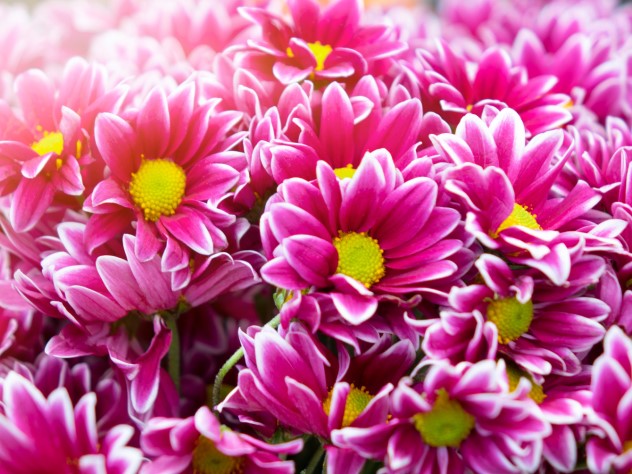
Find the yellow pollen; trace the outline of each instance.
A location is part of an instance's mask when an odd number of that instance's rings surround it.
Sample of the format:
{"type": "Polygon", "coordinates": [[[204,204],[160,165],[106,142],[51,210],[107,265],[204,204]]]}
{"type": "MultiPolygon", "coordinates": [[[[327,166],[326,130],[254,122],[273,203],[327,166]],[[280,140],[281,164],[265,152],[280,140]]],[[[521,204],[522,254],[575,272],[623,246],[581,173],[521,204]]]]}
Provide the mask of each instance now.
{"type": "Polygon", "coordinates": [[[193,452],[192,459],[193,474],[239,474],[243,473],[244,456],[235,457],[229,456],[219,451],[213,442],[209,439],[201,435],[196,442],[196,446],[193,452]]]}
{"type": "Polygon", "coordinates": [[[432,408],[429,412],[419,413],[413,416],[413,422],[417,430],[425,443],[433,447],[450,447],[457,448],[469,435],[475,424],[475,418],[471,414],[464,410],[458,401],[450,399],[446,390],[442,388],[436,391],[437,396],[432,408]]]}
{"type": "Polygon", "coordinates": [[[565,108],[569,109],[573,107],[574,105],[574,101],[571,99],[570,99],[562,106],[565,108]]]}
{"type": "Polygon", "coordinates": [[[339,179],[352,178],[354,175],[356,171],[351,164],[348,164],[347,166],[339,168],[334,169],[334,173],[339,179]]]}
{"type": "Polygon", "coordinates": [[[515,391],[521,378],[527,378],[531,383],[531,389],[528,396],[540,405],[546,397],[546,396],[541,385],[536,383],[533,379],[530,374],[522,370],[512,363],[507,363],[506,370],[510,392],[515,391]]]}
{"type": "Polygon", "coordinates": [[[492,237],[497,238],[500,232],[508,228],[519,225],[534,230],[542,230],[542,227],[538,223],[536,219],[536,215],[529,212],[525,206],[515,203],[513,210],[509,216],[502,222],[498,228],[492,235],[492,237]]]}
{"type": "Polygon", "coordinates": [[[625,453],[631,450],[632,450],[632,440],[627,440],[623,445],[623,453],[625,453]]]}
{"type": "MultiPolygon", "coordinates": [[[[346,400],[343,418],[342,427],[349,427],[363,411],[374,397],[368,392],[364,386],[359,389],[354,386],[354,384],[351,384],[349,393],[346,400]]],[[[323,408],[326,414],[330,415],[333,388],[323,403],[323,408]]]]}
{"type": "MultiPolygon", "coordinates": [[[[327,58],[332,51],[333,50],[331,46],[327,44],[323,44],[319,41],[312,43],[307,43],[308,47],[313,54],[316,60],[317,64],[314,71],[322,71],[324,68],[324,64],[327,58]]],[[[291,58],[295,57],[294,53],[291,48],[292,47],[287,47],[286,52],[287,56],[291,58]]]]}
{"type": "Polygon", "coordinates": [[[186,176],[184,171],[178,164],[166,159],[156,159],[154,160],[143,160],[137,172],[133,173],[129,188],[129,192],[135,204],[142,209],[146,220],[155,222],[162,216],[169,216],[174,214],[184,195],[186,183],[186,176]]]}
{"type": "Polygon", "coordinates": [[[333,244],[338,253],[338,264],[336,273],[340,273],[350,277],[362,283],[365,287],[369,288],[383,278],[385,274],[383,251],[379,245],[378,241],[370,236],[365,232],[345,232],[339,231],[339,236],[333,239],[333,244]]]}
{"type": "Polygon", "coordinates": [[[471,112],[473,108],[473,104],[470,104],[466,106],[466,110],[469,112],[471,112]]]}
{"type": "Polygon", "coordinates": [[[61,132],[43,132],[43,137],[38,141],[33,143],[31,147],[38,155],[42,156],[52,152],[58,155],[62,154],[64,147],[64,143],[63,136],[61,132]]]}
{"type": "Polygon", "coordinates": [[[506,344],[517,339],[525,333],[529,328],[533,318],[533,304],[530,300],[526,303],[521,303],[514,297],[508,297],[489,301],[487,309],[487,319],[496,325],[498,332],[498,339],[501,344],[506,344]]]}

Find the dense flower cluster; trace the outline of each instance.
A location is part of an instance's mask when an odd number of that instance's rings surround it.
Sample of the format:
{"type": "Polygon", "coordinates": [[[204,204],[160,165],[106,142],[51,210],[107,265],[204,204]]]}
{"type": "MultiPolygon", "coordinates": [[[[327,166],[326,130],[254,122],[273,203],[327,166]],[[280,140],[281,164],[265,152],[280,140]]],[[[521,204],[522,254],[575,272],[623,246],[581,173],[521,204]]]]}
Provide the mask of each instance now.
{"type": "Polygon", "coordinates": [[[0,473],[370,474],[632,472],[632,8],[611,0],[443,0],[427,3],[402,0],[110,0],[103,2],[44,0],[34,5],[0,4],[0,473]]]}

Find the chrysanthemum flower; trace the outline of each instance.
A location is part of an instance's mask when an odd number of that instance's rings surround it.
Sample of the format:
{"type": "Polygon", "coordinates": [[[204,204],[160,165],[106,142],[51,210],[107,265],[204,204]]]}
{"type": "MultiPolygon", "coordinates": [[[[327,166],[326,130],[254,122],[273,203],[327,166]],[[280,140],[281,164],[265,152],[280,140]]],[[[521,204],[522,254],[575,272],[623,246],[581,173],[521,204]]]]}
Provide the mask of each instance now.
{"type": "Polygon", "coordinates": [[[231,474],[235,473],[252,474],[264,473],[277,474],[294,474],[294,462],[279,459],[280,454],[294,454],[302,449],[303,440],[296,440],[284,443],[269,444],[251,436],[234,431],[222,425],[207,407],[201,407],[193,417],[182,419],[157,417],[150,419],[142,433],[141,444],[144,453],[154,459],[143,466],[141,473],[152,474],[193,472],[197,474],[231,474]]]}
{"type": "Polygon", "coordinates": [[[444,287],[457,280],[459,268],[450,258],[458,258],[463,245],[460,240],[447,238],[460,222],[457,211],[437,206],[438,185],[427,177],[417,177],[404,181],[401,172],[397,170],[389,153],[383,149],[367,154],[357,170],[344,169],[345,174],[335,171],[326,163],[320,161],[317,166],[317,180],[313,182],[296,179],[287,180],[280,186],[278,194],[269,201],[268,209],[261,219],[262,239],[266,255],[272,259],[261,268],[264,279],[278,287],[294,291],[314,289],[328,293],[344,319],[357,325],[374,315],[379,299],[393,296],[401,298],[420,293],[426,295],[441,294],[444,287]]]}
{"type": "Polygon", "coordinates": [[[585,295],[587,286],[596,284],[605,269],[601,257],[576,255],[572,260],[570,276],[561,287],[553,284],[539,272],[531,270],[512,271],[508,264],[498,257],[484,254],[475,263],[483,283],[453,289],[450,295],[451,308],[443,310],[439,321],[421,321],[409,320],[410,324],[423,328],[424,336],[422,347],[429,357],[457,362],[461,360],[475,361],[503,354],[531,372],[543,375],[551,373],[570,375],[578,373],[581,368],[580,361],[589,350],[603,338],[606,329],[599,323],[609,315],[610,307],[598,299],[585,295]]]}
{"type": "Polygon", "coordinates": [[[632,353],[632,341],[619,327],[613,326],[606,335],[604,342],[604,352],[594,364],[591,388],[592,392],[592,410],[589,419],[597,428],[595,437],[588,440],[586,448],[589,469],[593,472],[603,472],[628,473],[632,468],[632,353]]]}
{"type": "Polygon", "coordinates": [[[119,425],[102,434],[97,431],[95,409],[97,399],[94,393],[85,394],[74,406],[65,388],[57,388],[46,398],[32,383],[12,371],[2,382],[2,401],[0,413],[0,461],[5,471],[17,473],[38,472],[74,472],[85,473],[100,472],[133,474],[138,470],[142,461],[142,453],[138,449],[127,446],[134,432],[131,426],[119,425]]]}
{"type": "Polygon", "coordinates": [[[118,237],[134,223],[136,227],[136,254],[143,261],[151,260],[162,249],[162,267],[165,272],[186,269],[195,254],[208,256],[227,246],[226,238],[221,229],[234,222],[234,217],[219,210],[216,205],[239,179],[239,168],[243,169],[242,155],[229,151],[240,138],[230,133],[242,116],[237,112],[216,112],[217,100],[210,100],[198,105],[200,91],[193,80],[182,85],[168,95],[160,86],[153,89],[133,118],[128,121],[114,114],[101,114],[97,120],[95,133],[97,146],[113,175],[99,183],[84,204],[84,209],[93,213],[88,223],[86,238],[90,251],[111,239],[118,237]]]}
{"type": "Polygon", "coordinates": [[[451,49],[449,45],[439,42],[435,51],[419,49],[418,54],[421,65],[409,65],[412,70],[418,69],[422,71],[417,73],[422,101],[425,109],[438,112],[453,126],[457,125],[460,118],[470,112],[481,116],[486,105],[491,105],[499,109],[510,108],[518,112],[529,136],[560,127],[571,120],[572,116],[566,107],[570,100],[568,95],[550,92],[556,82],[556,77],[548,75],[529,77],[524,69],[513,64],[508,54],[499,48],[489,48],[475,65],[471,63],[451,49]]]}
{"type": "Polygon", "coordinates": [[[287,0],[294,25],[289,25],[280,17],[263,9],[243,8],[240,12],[249,20],[262,28],[262,38],[248,41],[248,48],[237,48],[239,64],[247,69],[257,70],[257,74],[274,78],[285,85],[310,78],[315,81],[356,80],[368,73],[374,74],[380,72],[380,61],[394,57],[408,48],[395,37],[395,31],[386,26],[361,26],[362,2],[355,0],[337,0],[323,9],[315,0],[287,0]]]}
{"type": "Polygon", "coordinates": [[[11,194],[10,224],[19,232],[31,229],[54,202],[56,198],[67,207],[79,209],[80,204],[62,196],[81,196],[87,188],[91,190],[91,175],[103,173],[103,166],[92,154],[90,139],[95,118],[99,112],[116,110],[123,92],[120,88],[108,90],[105,68],[88,64],[80,58],[75,58],[66,65],[60,85],[56,87],[51,79],[39,70],[30,70],[17,77],[15,81],[16,94],[19,104],[19,115],[14,114],[6,103],[0,104],[0,166],[2,170],[0,181],[0,194],[11,194]]]}
{"type": "Polygon", "coordinates": [[[431,364],[423,382],[415,384],[409,379],[402,380],[391,396],[392,420],[378,427],[364,428],[348,428],[332,432],[336,444],[353,450],[366,457],[384,461],[389,472],[407,473],[430,472],[462,473],[466,471],[508,473],[533,472],[540,463],[542,441],[551,431],[536,403],[528,397],[528,383],[521,383],[515,391],[509,392],[504,373],[506,365],[501,361],[484,361],[473,364],[463,362],[454,367],[444,361],[431,364]]]}
{"type": "Polygon", "coordinates": [[[415,355],[412,344],[406,340],[392,344],[387,336],[368,346],[362,354],[351,357],[343,345],[339,345],[337,356],[328,350],[309,332],[299,323],[292,323],[287,330],[281,329],[279,333],[270,328],[248,330],[248,334],[239,333],[245,355],[246,368],[239,372],[237,387],[220,406],[221,410],[243,415],[242,420],[247,421],[250,413],[262,412],[270,414],[282,424],[304,433],[315,434],[327,439],[331,430],[349,426],[360,426],[365,427],[385,422],[388,415],[388,396],[394,385],[412,366],[415,355]]]}
{"type": "MultiPolygon", "coordinates": [[[[446,171],[446,190],[460,200],[467,212],[466,228],[485,247],[501,251],[515,262],[522,262],[540,268],[556,283],[561,284],[567,275],[565,248],[577,245],[572,242],[564,243],[565,234],[562,230],[578,230],[585,222],[573,223],[601,200],[599,194],[582,181],[563,197],[559,199],[550,191],[568,156],[568,151],[562,156],[557,155],[562,143],[563,135],[561,131],[553,131],[536,135],[525,147],[525,128],[518,114],[510,109],[503,109],[487,125],[477,116],[469,114],[460,122],[455,135],[443,134],[432,138],[435,146],[443,159],[458,166],[446,171]]],[[[578,236],[573,236],[572,241],[577,241],[578,236]]]]}

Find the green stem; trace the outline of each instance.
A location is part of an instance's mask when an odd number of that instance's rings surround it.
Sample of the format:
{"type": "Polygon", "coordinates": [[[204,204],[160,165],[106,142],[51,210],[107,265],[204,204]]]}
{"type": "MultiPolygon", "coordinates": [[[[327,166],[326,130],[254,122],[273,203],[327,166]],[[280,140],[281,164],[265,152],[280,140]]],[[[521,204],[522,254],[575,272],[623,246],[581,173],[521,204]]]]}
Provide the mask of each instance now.
{"type": "MultiPolygon", "coordinates": [[[[241,360],[244,355],[244,350],[240,347],[224,364],[220,369],[215,379],[213,387],[212,396],[213,407],[216,411],[217,406],[220,402],[220,393],[222,382],[229,371],[241,360]]],[[[276,329],[280,323],[280,315],[278,315],[265,325],[276,329]]]]}
{"type": "Polygon", "coordinates": [[[312,457],[306,469],[302,471],[302,474],[313,474],[316,470],[324,453],[324,449],[322,443],[312,457]]]}
{"type": "Polygon", "coordinates": [[[179,394],[180,391],[180,341],[177,323],[178,315],[170,315],[164,318],[167,326],[170,330],[172,335],[172,338],[168,354],[168,372],[179,394]]]}

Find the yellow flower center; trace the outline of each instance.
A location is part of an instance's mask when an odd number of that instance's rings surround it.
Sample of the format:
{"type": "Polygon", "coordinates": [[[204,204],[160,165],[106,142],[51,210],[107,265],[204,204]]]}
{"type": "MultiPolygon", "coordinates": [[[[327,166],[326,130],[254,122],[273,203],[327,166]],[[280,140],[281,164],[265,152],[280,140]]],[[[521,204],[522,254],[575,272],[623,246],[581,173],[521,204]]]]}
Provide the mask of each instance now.
{"type": "Polygon", "coordinates": [[[64,148],[64,141],[63,136],[61,132],[47,132],[45,131],[42,138],[36,142],[31,145],[31,147],[38,155],[42,156],[51,152],[61,156],[64,148]]]}
{"type": "MultiPolygon", "coordinates": [[[[322,71],[324,68],[324,64],[327,58],[332,51],[333,50],[331,46],[327,44],[323,44],[319,41],[312,43],[307,43],[308,47],[313,54],[316,60],[317,64],[315,68],[316,71],[322,71]]],[[[287,56],[291,58],[295,57],[294,53],[290,46],[286,50],[287,56]]]]}
{"type": "Polygon", "coordinates": [[[531,389],[528,396],[533,399],[536,403],[541,404],[546,397],[546,395],[543,390],[542,386],[536,383],[531,376],[531,375],[517,367],[515,364],[508,362],[506,368],[507,375],[510,392],[515,391],[521,378],[527,378],[531,383],[531,389]]]}
{"type": "Polygon", "coordinates": [[[192,460],[193,474],[239,474],[243,473],[244,456],[235,457],[229,456],[219,451],[211,440],[201,435],[196,442],[196,446],[193,452],[192,460]]]}
{"type": "Polygon", "coordinates": [[[498,339],[501,344],[508,344],[510,341],[514,341],[524,334],[529,328],[533,318],[533,304],[530,300],[526,303],[521,303],[514,297],[507,297],[509,298],[496,299],[489,302],[487,309],[487,319],[496,325],[498,332],[498,339]]]}
{"type": "MultiPolygon", "coordinates": [[[[346,427],[350,426],[368,405],[374,397],[367,391],[365,387],[357,388],[352,384],[351,384],[349,393],[346,400],[345,408],[343,418],[342,427],[346,427]]],[[[323,404],[323,409],[328,416],[330,413],[333,389],[329,393],[323,404]]]]}
{"type": "Polygon", "coordinates": [[[334,238],[333,244],[338,253],[338,265],[336,273],[340,273],[350,277],[362,283],[365,287],[369,288],[383,278],[385,274],[383,251],[380,247],[377,240],[369,236],[364,232],[359,233],[355,232],[344,232],[340,231],[338,237],[334,238]]]}
{"type": "Polygon", "coordinates": [[[433,447],[451,447],[456,448],[460,446],[461,442],[467,438],[475,424],[475,419],[472,415],[465,411],[458,401],[450,399],[446,390],[442,388],[437,391],[437,397],[432,408],[429,412],[416,414],[413,418],[414,425],[421,435],[424,442],[433,447]]]}
{"type": "Polygon", "coordinates": [[[146,220],[155,222],[162,216],[169,216],[174,214],[184,195],[186,183],[186,176],[184,171],[178,164],[166,159],[157,159],[153,160],[143,160],[137,172],[132,174],[129,192],[135,204],[142,209],[146,220]]]}
{"type": "Polygon", "coordinates": [[[537,216],[529,212],[525,206],[515,203],[513,210],[509,216],[502,222],[498,228],[492,235],[492,237],[497,238],[500,232],[508,228],[519,225],[534,230],[542,230],[542,227],[538,223],[536,219],[537,216]]]}
{"type": "Polygon", "coordinates": [[[351,178],[353,177],[356,171],[356,169],[350,164],[344,167],[333,169],[335,175],[340,179],[351,178]]]}

